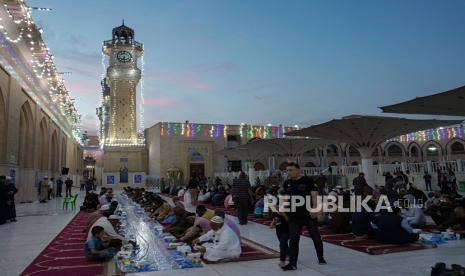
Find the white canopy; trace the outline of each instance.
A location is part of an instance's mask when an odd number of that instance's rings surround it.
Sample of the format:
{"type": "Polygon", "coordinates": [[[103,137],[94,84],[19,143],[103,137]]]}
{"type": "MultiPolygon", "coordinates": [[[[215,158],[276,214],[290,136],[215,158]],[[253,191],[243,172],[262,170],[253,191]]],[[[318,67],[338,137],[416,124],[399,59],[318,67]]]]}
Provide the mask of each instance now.
{"type": "Polygon", "coordinates": [[[396,104],[380,107],[384,113],[390,113],[418,114],[460,116],[465,116],[465,85],[448,91],[428,96],[420,97],[411,100],[396,104]]]}
{"type": "Polygon", "coordinates": [[[370,185],[374,185],[374,178],[372,154],[374,148],[381,143],[391,138],[407,133],[428,129],[458,124],[462,122],[461,120],[418,120],[389,117],[353,115],[341,119],[337,119],[324,123],[299,130],[294,131],[284,134],[290,136],[315,137],[347,143],[357,148],[361,155],[362,159],[362,169],[366,176],[366,180],[370,185]]]}
{"type": "Polygon", "coordinates": [[[256,161],[261,158],[273,155],[281,155],[291,157],[297,157],[310,150],[329,143],[329,142],[323,139],[311,138],[277,138],[275,139],[260,139],[237,147],[232,149],[227,149],[217,152],[217,154],[221,154],[226,156],[249,161],[256,161]]]}
{"type": "Polygon", "coordinates": [[[377,116],[350,115],[341,119],[335,119],[318,125],[314,125],[303,129],[290,132],[284,135],[289,136],[316,137],[350,144],[358,149],[365,148],[369,148],[373,149],[381,143],[387,140],[400,135],[417,131],[445,126],[460,124],[462,120],[422,120],[377,116]]]}

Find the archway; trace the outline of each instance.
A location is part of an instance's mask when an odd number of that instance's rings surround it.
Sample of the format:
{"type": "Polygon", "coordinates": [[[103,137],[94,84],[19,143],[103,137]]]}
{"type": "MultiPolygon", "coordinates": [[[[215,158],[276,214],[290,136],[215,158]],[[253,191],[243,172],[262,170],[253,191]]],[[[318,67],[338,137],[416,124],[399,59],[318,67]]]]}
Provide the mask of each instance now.
{"type": "Polygon", "coordinates": [[[426,158],[431,158],[436,159],[440,157],[443,153],[441,145],[435,141],[433,141],[431,140],[424,144],[422,149],[423,153],[426,158]]]}
{"type": "Polygon", "coordinates": [[[392,143],[387,146],[387,155],[390,157],[402,157],[404,153],[404,152],[403,148],[398,144],[396,143],[392,143]]]}
{"type": "Polygon", "coordinates": [[[331,144],[327,146],[326,151],[326,156],[331,157],[335,157],[339,156],[339,149],[336,145],[332,144],[331,144]]]}
{"type": "Polygon", "coordinates": [[[455,140],[450,146],[450,154],[453,155],[458,155],[465,154],[465,147],[463,143],[459,141],[455,140]]]}
{"type": "Polygon", "coordinates": [[[44,117],[40,122],[39,129],[39,143],[40,151],[39,161],[40,159],[39,165],[39,169],[43,171],[47,171],[49,168],[49,141],[50,143],[48,132],[48,126],[46,121],[44,117]]]}
{"type": "Polygon", "coordinates": [[[356,166],[360,164],[356,161],[353,161],[351,164],[351,166],[356,166]]]}
{"type": "Polygon", "coordinates": [[[19,166],[23,168],[34,168],[34,157],[33,142],[32,142],[34,135],[34,129],[33,125],[34,125],[31,108],[29,102],[25,102],[22,106],[20,112],[19,142],[19,146],[18,157],[19,166]]]}
{"type": "Polygon", "coordinates": [[[62,138],[61,147],[61,167],[67,167],[67,161],[66,163],[67,157],[67,147],[66,138],[64,137],[62,138]]]}
{"type": "Polygon", "coordinates": [[[51,142],[51,171],[54,173],[58,173],[59,171],[59,148],[57,131],[55,130],[53,131],[51,142]]]}

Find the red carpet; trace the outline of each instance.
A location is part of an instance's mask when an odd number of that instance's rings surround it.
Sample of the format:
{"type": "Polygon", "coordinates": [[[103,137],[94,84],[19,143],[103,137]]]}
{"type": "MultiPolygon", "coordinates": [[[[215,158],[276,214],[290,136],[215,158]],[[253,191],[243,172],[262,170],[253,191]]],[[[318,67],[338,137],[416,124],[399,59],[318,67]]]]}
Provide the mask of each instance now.
{"type": "MultiPolygon", "coordinates": [[[[418,250],[434,248],[430,246],[425,246],[419,243],[402,245],[390,244],[386,244],[380,243],[373,239],[356,239],[354,235],[350,233],[346,234],[336,234],[331,231],[327,229],[321,229],[320,231],[323,241],[337,245],[354,250],[361,252],[367,253],[373,255],[377,255],[418,250]]],[[[308,237],[309,236],[307,231],[303,231],[303,235],[308,237]]]]}
{"type": "Polygon", "coordinates": [[[90,213],[83,212],[79,212],[71,221],[47,246],[20,275],[74,276],[90,276],[101,275],[103,271],[103,263],[88,261],[84,255],[84,244],[88,234],[82,232],[85,226],[86,220],[90,213]]]}
{"type": "MultiPolygon", "coordinates": [[[[396,245],[392,244],[383,244],[371,239],[355,239],[355,236],[351,234],[336,234],[327,229],[320,229],[320,231],[323,241],[354,250],[374,255],[419,250],[433,248],[419,244],[396,245]]],[[[233,209],[228,209],[221,206],[214,206],[210,204],[202,204],[212,210],[220,210],[232,216],[236,216],[236,211],[233,209]]],[[[256,218],[251,214],[248,215],[248,220],[253,222],[267,226],[270,224],[271,220],[262,218],[256,218]]],[[[302,234],[307,237],[310,235],[304,230],[302,234]]],[[[172,198],[173,196],[165,194],[161,195],[172,198]]],[[[428,231],[429,228],[424,230],[428,231]]],[[[431,226],[433,229],[435,226],[431,226]]]]}
{"type": "Polygon", "coordinates": [[[238,259],[228,260],[222,261],[219,263],[232,262],[237,262],[257,260],[275,258],[279,258],[279,252],[276,251],[262,245],[254,242],[243,237],[241,237],[241,243],[242,253],[238,259]]]}

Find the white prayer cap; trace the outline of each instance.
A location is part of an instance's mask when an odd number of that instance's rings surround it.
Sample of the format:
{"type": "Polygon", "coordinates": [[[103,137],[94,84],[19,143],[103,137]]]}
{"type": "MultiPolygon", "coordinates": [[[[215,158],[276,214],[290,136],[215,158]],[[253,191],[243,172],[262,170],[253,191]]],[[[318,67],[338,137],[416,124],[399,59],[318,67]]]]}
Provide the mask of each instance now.
{"type": "Polygon", "coordinates": [[[225,223],[224,222],[223,218],[219,217],[221,216],[214,216],[211,220],[211,222],[219,224],[225,223]]]}
{"type": "Polygon", "coordinates": [[[116,215],[111,215],[111,217],[110,215],[108,219],[111,220],[119,220],[122,218],[120,216],[116,215]]]}
{"type": "Polygon", "coordinates": [[[101,206],[100,210],[103,211],[105,211],[110,209],[110,205],[106,204],[106,205],[101,206]]]}
{"type": "Polygon", "coordinates": [[[47,174],[46,176],[45,174],[44,178],[48,178],[47,174]]]}
{"type": "Polygon", "coordinates": [[[12,177],[10,176],[6,176],[6,180],[12,180],[12,177]]]}

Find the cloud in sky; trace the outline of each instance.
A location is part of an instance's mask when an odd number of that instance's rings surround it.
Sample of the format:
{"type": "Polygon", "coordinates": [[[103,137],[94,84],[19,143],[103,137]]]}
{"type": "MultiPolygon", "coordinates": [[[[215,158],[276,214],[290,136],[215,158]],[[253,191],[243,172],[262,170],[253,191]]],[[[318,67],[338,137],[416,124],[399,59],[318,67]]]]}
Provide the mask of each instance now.
{"type": "Polygon", "coordinates": [[[212,84],[203,79],[200,78],[196,73],[192,72],[165,72],[158,70],[145,70],[145,78],[150,80],[161,81],[169,83],[169,84],[195,90],[212,90],[212,84]]]}
{"type": "Polygon", "coordinates": [[[152,97],[148,98],[144,98],[144,107],[153,107],[168,108],[173,107],[177,104],[172,100],[167,98],[161,97],[152,97]]]}

